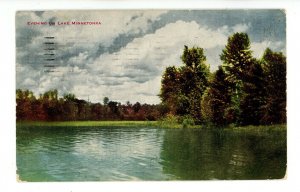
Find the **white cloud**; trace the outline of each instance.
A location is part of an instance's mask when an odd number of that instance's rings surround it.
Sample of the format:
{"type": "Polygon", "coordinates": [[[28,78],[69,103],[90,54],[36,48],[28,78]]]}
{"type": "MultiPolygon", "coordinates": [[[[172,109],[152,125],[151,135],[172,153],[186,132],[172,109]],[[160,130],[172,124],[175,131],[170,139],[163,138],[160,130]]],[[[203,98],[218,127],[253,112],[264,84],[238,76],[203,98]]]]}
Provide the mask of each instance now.
{"type": "Polygon", "coordinates": [[[69,59],[68,63],[70,63],[76,65],[82,65],[80,66],[84,65],[82,66],[86,65],[86,63],[88,56],[89,56],[87,51],[86,51],[82,53],[77,54],[79,55],[74,57],[73,57],[69,59]]]}
{"type": "Polygon", "coordinates": [[[233,33],[240,32],[247,32],[251,26],[251,23],[246,23],[248,24],[242,23],[238,23],[240,24],[237,24],[233,26],[229,27],[228,25],[223,25],[223,26],[218,28],[216,31],[217,32],[223,34],[227,37],[233,34],[233,33]]]}
{"type": "Polygon", "coordinates": [[[234,33],[237,32],[245,32],[250,28],[251,24],[250,23],[246,24],[242,23],[244,24],[238,24],[232,27],[232,29],[234,33]]]}
{"type": "MultiPolygon", "coordinates": [[[[191,22],[177,21],[177,22],[169,24],[152,34],[148,34],[143,37],[135,39],[125,47],[118,52],[113,54],[105,54],[96,59],[94,63],[90,65],[91,68],[104,74],[105,75],[95,77],[104,80],[112,81],[106,76],[114,76],[121,81],[121,85],[111,86],[108,88],[111,94],[105,95],[114,98],[118,98],[124,102],[127,100],[134,101],[156,103],[160,101],[157,95],[160,89],[161,76],[165,68],[172,65],[181,65],[180,57],[183,49],[183,45],[194,46],[199,46],[208,49],[218,47],[226,43],[227,37],[223,34],[209,29],[205,26],[201,26],[195,22],[191,22]],[[123,76],[129,78],[122,79],[118,76],[123,76]]],[[[103,82],[106,84],[110,82],[103,82]]]]}
{"type": "Polygon", "coordinates": [[[33,79],[29,78],[27,78],[24,80],[24,84],[31,87],[32,86],[36,85],[36,83],[33,79]]]}
{"type": "MultiPolygon", "coordinates": [[[[107,96],[114,100],[125,102],[128,100],[132,102],[138,101],[142,103],[146,102],[151,103],[158,103],[159,99],[157,95],[160,89],[161,76],[165,68],[172,65],[181,65],[180,57],[183,49],[183,45],[194,46],[199,46],[207,50],[224,45],[227,40],[226,32],[227,27],[222,27],[222,29],[213,31],[205,26],[201,26],[194,21],[190,22],[179,21],[168,24],[152,33],[142,37],[136,38],[118,51],[111,54],[107,53],[101,55],[93,61],[89,56],[90,52],[96,48],[88,43],[81,45],[79,41],[83,38],[91,40],[93,29],[79,30],[71,30],[64,27],[52,31],[62,39],[65,39],[59,35],[70,35],[72,40],[73,36],[79,39],[78,43],[71,44],[63,49],[64,52],[71,53],[81,48],[83,51],[79,52],[74,56],[69,58],[65,64],[57,68],[58,73],[53,73],[43,74],[39,79],[39,87],[35,90],[39,93],[55,88],[64,92],[73,92],[77,97],[85,99],[88,97],[94,102],[101,101],[103,97],[107,96]]],[[[145,19],[155,19],[159,14],[145,14],[134,17],[131,15],[119,15],[132,27],[126,28],[129,31],[140,28],[142,30],[146,29],[145,19]]],[[[101,31],[96,39],[112,39],[111,35],[101,31]]],[[[32,50],[38,51],[39,47],[38,41],[33,41],[28,47],[32,50]]],[[[42,35],[35,39],[41,41],[42,35]]],[[[113,23],[111,27],[115,27],[113,23]]],[[[116,18],[111,21],[116,21],[116,18]]]]}
{"type": "Polygon", "coordinates": [[[267,41],[257,42],[253,42],[251,45],[251,49],[253,52],[253,56],[257,58],[261,58],[263,55],[266,48],[270,48],[271,50],[276,51],[283,52],[285,54],[286,52],[284,43],[281,41],[271,42],[273,41],[269,41],[265,40],[267,41]]]}

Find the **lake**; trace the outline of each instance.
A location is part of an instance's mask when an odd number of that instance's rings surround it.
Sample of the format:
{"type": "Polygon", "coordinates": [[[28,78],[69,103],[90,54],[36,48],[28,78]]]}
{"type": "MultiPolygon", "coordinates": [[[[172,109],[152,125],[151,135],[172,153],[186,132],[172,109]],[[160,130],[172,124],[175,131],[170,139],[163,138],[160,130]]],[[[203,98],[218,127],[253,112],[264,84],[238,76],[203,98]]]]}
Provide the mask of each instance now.
{"type": "Polygon", "coordinates": [[[286,131],[268,131],[256,133],[245,131],[194,129],[166,129],[146,127],[70,127],[28,127],[17,127],[17,172],[21,180],[28,181],[116,181],[155,180],[177,180],[248,179],[276,179],[284,177],[286,168],[286,131]]]}

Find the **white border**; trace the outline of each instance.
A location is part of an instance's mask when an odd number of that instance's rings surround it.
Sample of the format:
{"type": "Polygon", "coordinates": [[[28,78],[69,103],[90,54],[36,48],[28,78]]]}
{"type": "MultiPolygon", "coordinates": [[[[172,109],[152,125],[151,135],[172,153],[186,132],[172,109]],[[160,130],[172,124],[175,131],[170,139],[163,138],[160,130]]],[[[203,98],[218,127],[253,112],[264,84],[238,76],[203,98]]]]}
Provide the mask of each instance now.
{"type": "Polygon", "coordinates": [[[300,129],[297,125],[299,101],[300,97],[299,92],[299,74],[300,58],[299,37],[300,33],[299,26],[300,14],[298,8],[300,4],[296,1],[286,1],[274,0],[262,1],[250,0],[218,1],[190,0],[186,1],[156,0],[148,1],[144,0],[136,1],[119,0],[105,1],[94,0],[90,1],[86,0],[54,0],[50,1],[46,0],[2,0],[0,3],[0,51],[1,55],[0,66],[0,86],[1,90],[0,99],[0,118],[1,122],[0,133],[0,191],[33,192],[38,192],[43,191],[50,192],[109,191],[131,191],[147,191],[152,192],[157,191],[170,192],[195,191],[228,191],[232,192],[237,191],[249,192],[258,191],[270,191],[274,192],[291,191],[300,191],[299,166],[299,150],[297,147],[300,141],[300,137],[299,133],[300,129]],[[17,183],[15,172],[16,167],[15,118],[15,35],[15,11],[20,10],[38,10],[61,9],[250,9],[255,9],[276,8],[285,9],[287,14],[287,37],[288,81],[288,168],[287,179],[283,180],[261,181],[210,181],[188,182],[85,182],[79,183],[75,182],[63,183],[17,183]]]}

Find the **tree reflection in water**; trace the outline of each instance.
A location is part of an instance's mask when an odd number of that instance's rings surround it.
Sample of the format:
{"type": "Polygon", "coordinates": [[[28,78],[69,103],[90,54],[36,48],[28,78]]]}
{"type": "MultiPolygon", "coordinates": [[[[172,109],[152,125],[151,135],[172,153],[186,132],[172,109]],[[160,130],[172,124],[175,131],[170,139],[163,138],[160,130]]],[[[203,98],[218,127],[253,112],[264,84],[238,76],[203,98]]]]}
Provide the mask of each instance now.
{"type": "Polygon", "coordinates": [[[274,179],[283,178],[285,174],[286,164],[286,137],[285,132],[268,132],[260,134],[246,133],[240,133],[231,131],[190,129],[180,129],[176,130],[172,129],[165,132],[161,153],[161,162],[165,174],[175,175],[176,179],[189,180],[229,179],[274,179]]]}

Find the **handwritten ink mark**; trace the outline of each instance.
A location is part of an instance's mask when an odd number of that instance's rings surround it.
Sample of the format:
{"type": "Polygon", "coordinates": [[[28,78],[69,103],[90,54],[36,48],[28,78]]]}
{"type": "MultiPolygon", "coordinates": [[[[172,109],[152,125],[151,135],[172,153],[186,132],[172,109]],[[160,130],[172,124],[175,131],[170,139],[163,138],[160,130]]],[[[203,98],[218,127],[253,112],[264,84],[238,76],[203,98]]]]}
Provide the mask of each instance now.
{"type": "Polygon", "coordinates": [[[55,72],[54,70],[45,70],[44,72],[48,73],[55,72]]]}
{"type": "Polygon", "coordinates": [[[53,68],[57,67],[55,66],[57,65],[44,65],[44,67],[53,68]]]}

